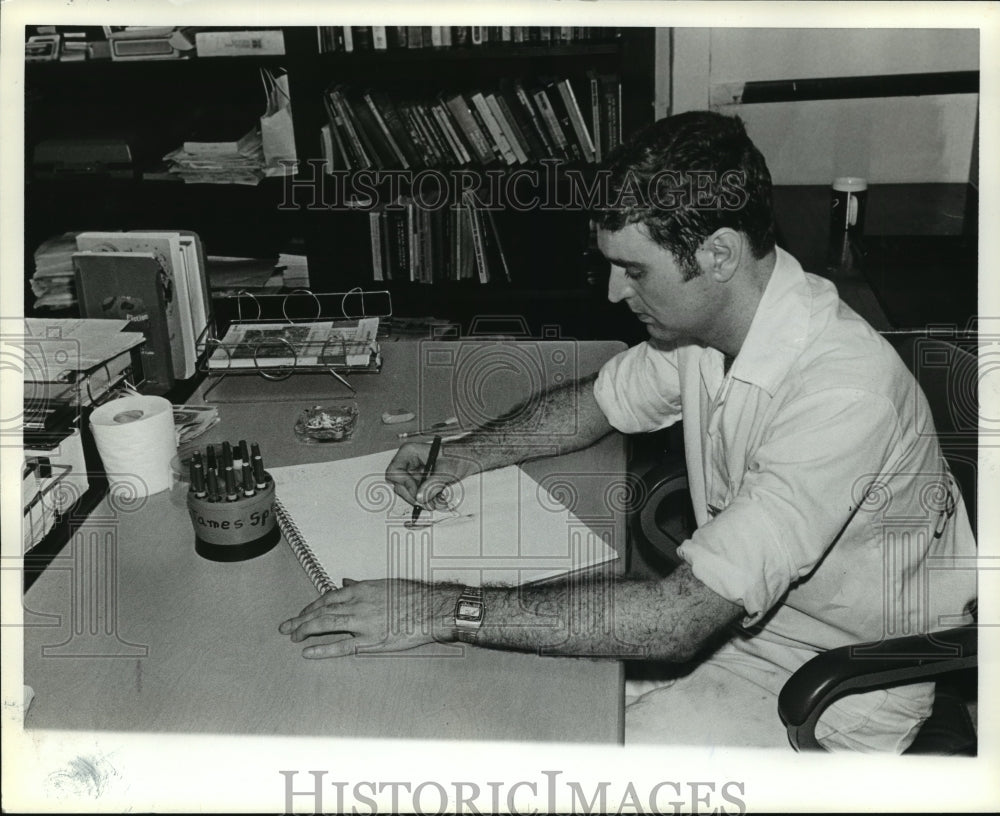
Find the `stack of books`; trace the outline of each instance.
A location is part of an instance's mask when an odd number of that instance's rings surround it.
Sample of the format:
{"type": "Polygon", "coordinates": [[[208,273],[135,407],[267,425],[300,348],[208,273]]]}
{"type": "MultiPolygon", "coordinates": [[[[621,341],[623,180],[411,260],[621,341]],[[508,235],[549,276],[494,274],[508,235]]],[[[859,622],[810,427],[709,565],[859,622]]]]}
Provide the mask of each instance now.
{"type": "Polygon", "coordinates": [[[163,160],[168,163],[168,172],[177,176],[187,183],[235,184],[256,186],[264,176],[264,155],[260,130],[256,126],[239,139],[231,141],[186,141],[179,147],[164,156],[163,160]]]}
{"type": "Polygon", "coordinates": [[[35,269],[30,282],[31,289],[35,297],[34,308],[50,310],[66,309],[74,305],[76,301],[72,255],[77,249],[75,232],[68,232],[45,240],[34,252],[35,269]]]}
{"type": "Polygon", "coordinates": [[[621,83],[616,75],[589,72],[585,80],[555,77],[532,84],[509,78],[502,79],[497,88],[444,92],[433,98],[406,98],[371,89],[355,89],[339,83],[326,92],[323,99],[328,121],[320,133],[327,170],[403,169],[457,166],[516,166],[552,159],[588,164],[600,161],[621,142],[621,83]]]}
{"type": "Polygon", "coordinates": [[[442,48],[456,47],[524,45],[549,47],[553,45],[608,41],[620,35],[620,29],[610,27],[546,26],[317,26],[317,42],[319,53],[379,51],[399,49],[442,48]]]}
{"type": "Polygon", "coordinates": [[[170,389],[175,381],[195,376],[200,340],[204,342],[211,313],[211,305],[204,254],[198,236],[192,232],[151,230],[124,232],[84,232],[76,235],[77,251],[72,257],[77,276],[77,290],[83,317],[127,320],[131,331],[140,332],[148,340],[142,351],[144,375],[149,393],[162,393],[170,389]]]}

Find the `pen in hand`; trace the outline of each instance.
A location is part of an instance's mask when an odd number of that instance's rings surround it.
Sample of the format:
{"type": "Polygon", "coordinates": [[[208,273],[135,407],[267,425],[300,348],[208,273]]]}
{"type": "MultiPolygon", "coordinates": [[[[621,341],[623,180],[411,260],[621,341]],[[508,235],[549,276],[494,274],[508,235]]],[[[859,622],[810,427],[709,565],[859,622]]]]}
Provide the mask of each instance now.
{"type": "MultiPolygon", "coordinates": [[[[420,484],[418,486],[418,491],[432,473],[441,448],[442,438],[440,435],[436,435],[432,442],[428,458],[425,465],[420,484]]],[[[410,523],[412,527],[418,520],[422,509],[421,505],[415,504],[413,510],[410,523]]]]}

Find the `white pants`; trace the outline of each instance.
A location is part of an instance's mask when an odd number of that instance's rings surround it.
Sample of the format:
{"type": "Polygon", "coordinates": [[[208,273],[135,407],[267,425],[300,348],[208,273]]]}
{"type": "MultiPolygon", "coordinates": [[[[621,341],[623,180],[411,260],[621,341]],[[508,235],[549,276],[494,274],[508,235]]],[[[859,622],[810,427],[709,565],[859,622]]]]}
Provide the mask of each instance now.
{"type": "MultiPolygon", "coordinates": [[[[650,744],[705,745],[792,749],[777,709],[777,694],[788,675],[776,667],[755,659],[729,644],[687,674],[673,679],[633,680],[626,681],[625,744],[650,744]]],[[[817,725],[817,738],[829,750],[900,753],[908,747],[928,714],[933,697],[933,684],[918,684],[896,691],[876,691],[844,697],[828,709],[817,725]]]]}

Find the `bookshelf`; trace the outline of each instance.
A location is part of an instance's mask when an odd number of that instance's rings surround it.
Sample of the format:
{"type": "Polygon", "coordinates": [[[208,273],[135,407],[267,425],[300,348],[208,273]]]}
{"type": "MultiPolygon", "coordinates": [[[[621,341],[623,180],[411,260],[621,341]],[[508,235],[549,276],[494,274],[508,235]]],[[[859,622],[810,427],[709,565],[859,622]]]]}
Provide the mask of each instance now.
{"type": "MultiPolygon", "coordinates": [[[[556,207],[520,209],[507,201],[491,215],[511,276],[496,274],[487,284],[479,280],[374,280],[371,217],[365,208],[313,205],[310,189],[323,174],[320,129],[330,121],[322,98],[331,87],[342,86],[352,93],[373,89],[395,101],[435,99],[442,93],[497,92],[501,84],[520,79],[529,89],[548,79],[569,79],[579,96],[591,74],[616,77],[620,84],[620,130],[624,138],[653,119],[654,29],[646,28],[605,29],[598,33],[550,29],[549,42],[534,29],[522,30],[523,41],[379,50],[323,51],[317,26],[284,28],[285,56],[197,57],[173,60],[52,62],[26,65],[25,224],[26,271],[30,270],[32,251],[46,238],[61,231],[156,228],[187,228],[200,234],[210,255],[276,254],[294,245],[308,256],[313,291],[341,291],[352,286],[391,289],[397,316],[432,316],[459,322],[465,332],[482,316],[518,316],[538,336],[544,327],[558,326],[563,336],[592,339],[612,336],[631,341],[637,330],[623,309],[606,304],[606,266],[594,252],[583,207],[570,200],[574,185],[593,182],[595,164],[558,157],[548,161],[469,163],[461,168],[464,178],[507,180],[518,173],[521,198],[556,193],[556,207]],[[168,180],[160,159],[198,128],[234,132],[255,122],[265,107],[259,67],[288,70],[299,172],[295,179],[265,178],[257,186],[189,184],[168,180]],[[32,167],[33,148],[46,139],[114,138],[129,143],[135,172],[41,174],[32,167]],[[577,183],[559,175],[574,172],[577,183]]],[[[341,181],[357,180],[357,168],[341,168],[341,181]]]]}

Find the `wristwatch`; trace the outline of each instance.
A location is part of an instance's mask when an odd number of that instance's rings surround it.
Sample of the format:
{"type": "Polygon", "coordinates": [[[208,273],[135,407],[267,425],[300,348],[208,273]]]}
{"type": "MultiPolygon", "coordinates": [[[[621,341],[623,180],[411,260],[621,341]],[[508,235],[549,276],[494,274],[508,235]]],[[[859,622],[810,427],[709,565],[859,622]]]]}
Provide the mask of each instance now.
{"type": "Polygon", "coordinates": [[[464,587],[457,601],[455,609],[455,635],[457,640],[475,645],[484,618],[485,608],[481,587],[464,587]]]}

